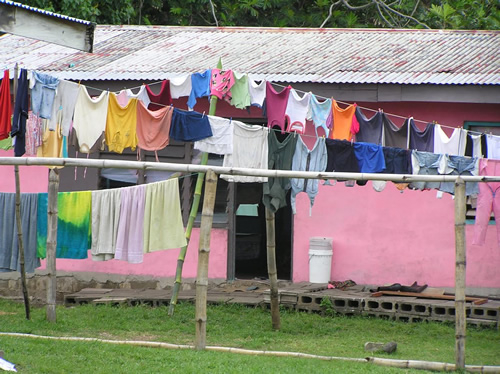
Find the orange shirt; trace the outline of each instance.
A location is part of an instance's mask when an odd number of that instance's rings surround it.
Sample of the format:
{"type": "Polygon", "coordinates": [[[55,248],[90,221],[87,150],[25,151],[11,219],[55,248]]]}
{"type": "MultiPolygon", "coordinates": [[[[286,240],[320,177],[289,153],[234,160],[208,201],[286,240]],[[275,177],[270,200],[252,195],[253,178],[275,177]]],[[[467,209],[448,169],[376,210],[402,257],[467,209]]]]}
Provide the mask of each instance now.
{"type": "Polygon", "coordinates": [[[346,140],[350,140],[354,134],[358,132],[359,128],[358,129],[353,126],[353,119],[356,107],[356,104],[350,105],[347,108],[343,109],[338,106],[336,101],[332,99],[333,123],[333,131],[330,132],[330,138],[335,139],[346,140]]]}

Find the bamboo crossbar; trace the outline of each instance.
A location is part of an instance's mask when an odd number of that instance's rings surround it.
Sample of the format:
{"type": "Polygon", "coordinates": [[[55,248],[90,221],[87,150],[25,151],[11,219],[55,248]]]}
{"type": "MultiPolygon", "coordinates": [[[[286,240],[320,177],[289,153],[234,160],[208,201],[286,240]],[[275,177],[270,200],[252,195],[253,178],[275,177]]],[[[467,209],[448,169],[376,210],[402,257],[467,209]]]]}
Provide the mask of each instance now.
{"type": "MultiPolygon", "coordinates": [[[[108,168],[167,171],[189,173],[206,173],[209,169],[218,174],[267,177],[281,178],[279,177],[292,178],[317,179],[369,180],[388,181],[401,183],[418,182],[416,181],[429,182],[455,182],[459,175],[424,175],[402,174],[364,173],[342,172],[320,172],[242,168],[235,168],[207,165],[184,164],[153,162],[92,159],[64,158],[20,157],[0,157],[0,165],[41,166],[108,168]]],[[[500,176],[459,176],[466,182],[500,182],[500,176]]]]}

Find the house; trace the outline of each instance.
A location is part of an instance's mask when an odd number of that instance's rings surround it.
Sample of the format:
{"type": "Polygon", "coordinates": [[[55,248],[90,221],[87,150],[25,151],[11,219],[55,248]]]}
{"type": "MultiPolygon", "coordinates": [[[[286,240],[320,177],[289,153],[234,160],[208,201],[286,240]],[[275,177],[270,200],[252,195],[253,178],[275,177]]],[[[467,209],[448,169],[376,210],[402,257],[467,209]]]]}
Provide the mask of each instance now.
{"type": "MultiPolygon", "coordinates": [[[[90,54],[13,35],[0,36],[0,65],[12,69],[15,64],[87,85],[95,93],[104,90],[114,91],[170,79],[214,67],[220,57],[225,68],[247,73],[257,80],[264,79],[284,86],[291,84],[295,89],[377,110],[381,108],[399,126],[409,115],[420,121],[419,126],[435,121],[451,128],[444,128],[449,135],[455,126],[500,135],[500,32],[494,31],[261,28],[231,27],[99,26],[95,29],[94,53],[90,54]]],[[[340,182],[332,186],[321,186],[310,216],[307,194],[297,196],[297,214],[293,215],[289,206],[276,213],[278,278],[302,281],[309,279],[309,238],[318,236],[333,238],[332,280],[351,279],[360,284],[418,283],[451,288],[454,284],[454,203],[450,194],[436,199],[436,191],[400,191],[389,183],[383,192],[375,192],[370,185],[349,187],[340,182]]],[[[209,278],[267,277],[264,216],[261,201],[262,187],[258,184],[235,184],[219,180],[210,258],[209,278]]],[[[469,287],[500,288],[500,252],[494,223],[489,226],[485,246],[472,245],[474,211],[471,205],[466,231],[467,245],[467,283],[469,287]]],[[[143,264],[133,265],[118,261],[94,262],[90,260],[57,260],[57,269],[67,271],[149,275],[167,277],[174,276],[178,250],[149,253],[143,264]]],[[[62,170],[60,190],[65,191],[113,187],[163,178],[159,175],[120,174],[113,170],[89,170],[83,178],[84,171],[79,169],[76,182],[74,170],[62,170]]],[[[21,188],[23,192],[45,192],[47,188],[47,170],[42,167],[21,168],[21,188]]],[[[266,123],[259,107],[241,111],[220,100],[215,114],[254,123],[266,123]]],[[[191,144],[174,143],[158,154],[161,161],[190,163],[194,156],[191,144]]],[[[183,277],[195,277],[199,230],[194,229],[183,273],[183,277]]],[[[182,181],[183,212],[187,220],[195,177],[184,177],[182,181]]],[[[13,167],[0,167],[0,192],[14,192],[13,167]]],[[[121,155],[102,152],[91,157],[136,160],[136,152],[127,152],[121,155]]],[[[208,100],[198,100],[195,110],[208,113],[208,100]]],[[[186,97],[175,100],[174,106],[186,108],[186,97]]],[[[155,161],[154,153],[141,154],[142,160],[155,161]]],[[[209,162],[220,164],[220,158],[212,157],[209,162]]],[[[13,155],[7,151],[0,151],[0,156],[13,155]]],[[[363,109],[368,118],[373,114],[363,109]]]]}

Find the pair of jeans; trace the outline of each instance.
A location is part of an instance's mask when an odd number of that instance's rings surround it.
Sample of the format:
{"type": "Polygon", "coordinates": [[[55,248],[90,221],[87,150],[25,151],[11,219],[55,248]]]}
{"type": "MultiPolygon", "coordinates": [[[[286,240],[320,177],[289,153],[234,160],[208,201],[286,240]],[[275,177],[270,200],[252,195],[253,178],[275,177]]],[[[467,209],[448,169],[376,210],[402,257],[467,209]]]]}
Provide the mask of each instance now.
{"type": "Polygon", "coordinates": [[[57,87],[59,83],[59,79],[45,74],[32,71],[33,77],[35,81],[34,87],[32,89],[31,93],[32,111],[41,118],[50,119],[52,114],[52,109],[57,87]]]}

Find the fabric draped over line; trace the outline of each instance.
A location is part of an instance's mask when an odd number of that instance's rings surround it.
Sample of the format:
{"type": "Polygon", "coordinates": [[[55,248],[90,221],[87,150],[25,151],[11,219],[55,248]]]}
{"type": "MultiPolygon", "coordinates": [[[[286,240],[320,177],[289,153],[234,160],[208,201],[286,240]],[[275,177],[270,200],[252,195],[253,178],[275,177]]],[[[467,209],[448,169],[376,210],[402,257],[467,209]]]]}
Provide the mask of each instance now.
{"type": "Polygon", "coordinates": [[[233,142],[234,122],[238,122],[238,126],[244,126],[245,124],[241,122],[214,116],[208,116],[208,118],[213,136],[194,142],[194,149],[204,152],[222,155],[231,154],[233,153],[233,142]]]}
{"type": "Polygon", "coordinates": [[[116,95],[118,102],[120,106],[125,107],[131,99],[136,99],[141,102],[147,107],[150,105],[151,101],[147,90],[146,85],[142,85],[139,90],[135,95],[131,89],[125,89],[121,91],[116,95]]]}
{"type": "Polygon", "coordinates": [[[258,83],[249,77],[248,82],[249,82],[248,89],[249,89],[250,101],[251,104],[260,108],[263,108],[266,97],[267,85],[267,81],[263,80],[259,83],[258,83]]]}
{"type": "Polygon", "coordinates": [[[187,104],[189,108],[194,108],[197,102],[197,99],[203,97],[208,97],[210,94],[210,90],[211,70],[209,69],[201,73],[195,73],[191,75],[191,91],[188,99],[187,104]]]}
{"type": "Polygon", "coordinates": [[[359,142],[371,143],[381,145],[383,144],[383,113],[379,111],[377,112],[369,119],[365,116],[359,107],[356,107],[355,114],[357,120],[359,124],[359,130],[356,134],[356,141],[359,142]]]}
{"type": "MultiPolygon", "coordinates": [[[[18,241],[18,233],[15,213],[16,199],[15,193],[0,193],[0,272],[20,271],[20,261],[18,241]]],[[[40,265],[40,261],[37,255],[37,222],[38,194],[28,193],[21,194],[21,224],[23,236],[25,271],[32,274],[40,265]]]]}
{"type": "Polygon", "coordinates": [[[322,102],[319,102],[316,96],[312,94],[310,99],[310,103],[307,115],[307,119],[313,121],[315,128],[316,137],[318,134],[317,129],[321,127],[324,131],[326,137],[328,138],[332,127],[332,99],[326,99],[322,102]]]}
{"type": "Polygon", "coordinates": [[[170,139],[170,130],[174,108],[171,106],[164,107],[155,111],[148,110],[143,102],[139,101],[137,105],[137,132],[138,146],[142,149],[150,151],[157,151],[162,149],[169,145],[170,139]]]}
{"type": "Polygon", "coordinates": [[[286,109],[285,114],[288,124],[287,132],[296,132],[302,134],[304,134],[306,130],[306,118],[308,113],[311,94],[310,92],[306,93],[301,97],[298,94],[296,90],[292,89],[291,88],[286,109]]]}
{"type": "Polygon", "coordinates": [[[133,98],[128,101],[127,105],[123,107],[119,104],[116,95],[110,92],[109,96],[108,107],[108,111],[106,119],[105,134],[105,139],[109,150],[118,153],[122,153],[125,148],[135,149],[137,145],[137,108],[138,100],[133,98]]]}
{"type": "MultiPolygon", "coordinates": [[[[30,136],[30,134],[26,134],[26,123],[28,118],[29,100],[29,88],[28,73],[26,69],[21,69],[18,81],[18,85],[15,102],[13,115],[11,136],[16,138],[14,148],[14,155],[17,157],[24,155],[26,151],[25,144],[26,140],[26,136],[30,136]]],[[[9,97],[9,108],[10,106],[10,95],[9,97]]]]}
{"type": "Polygon", "coordinates": [[[350,105],[343,109],[339,107],[336,101],[332,99],[333,125],[333,130],[330,134],[330,138],[334,139],[345,140],[351,140],[353,136],[357,133],[359,129],[359,125],[354,115],[357,105],[355,104],[350,105]]]}
{"type": "Polygon", "coordinates": [[[149,85],[145,86],[148,98],[149,98],[149,102],[147,106],[148,109],[154,111],[159,110],[166,106],[172,105],[172,100],[170,90],[170,84],[169,80],[163,80],[161,86],[160,91],[157,95],[152,91],[149,85]]]}
{"type": "Polygon", "coordinates": [[[231,99],[230,104],[235,107],[239,109],[245,109],[251,105],[251,99],[249,89],[249,81],[247,73],[241,73],[234,71],[234,84],[231,89],[231,99]]]}
{"type": "MultiPolygon", "coordinates": [[[[10,87],[9,70],[4,70],[4,73],[2,81],[0,85],[0,140],[8,138],[11,131],[11,119],[12,113],[11,100],[10,87]]],[[[27,106],[26,108],[26,117],[27,115],[27,106]]]]}
{"type": "Polygon", "coordinates": [[[430,152],[434,152],[434,127],[432,123],[428,123],[424,129],[425,130],[420,130],[416,125],[412,117],[409,117],[405,122],[409,128],[409,148],[419,151],[430,152]]]}
{"type": "Polygon", "coordinates": [[[54,131],[59,123],[62,129],[62,135],[68,137],[70,132],[72,119],[79,93],[79,87],[77,83],[69,82],[71,81],[60,80],[57,88],[52,110],[52,115],[49,124],[49,130],[54,131]]]}
{"type": "Polygon", "coordinates": [[[270,82],[266,82],[266,99],[267,121],[267,125],[270,129],[274,126],[278,126],[281,130],[281,134],[285,132],[285,120],[286,116],[285,114],[289,96],[291,88],[290,86],[283,88],[281,92],[278,93],[273,87],[270,82]]]}
{"type": "Polygon", "coordinates": [[[121,193],[120,189],[103,190],[92,191],[92,198],[91,213],[92,217],[91,226],[92,239],[91,244],[91,250],[92,260],[97,261],[104,261],[109,260],[115,257],[117,236],[118,234],[118,225],[120,217],[121,197],[121,193]]]}
{"type": "Polygon", "coordinates": [[[434,124],[434,145],[433,152],[435,153],[452,155],[459,156],[464,156],[465,154],[467,139],[467,131],[460,128],[455,128],[449,138],[439,124],[434,124]]]}

